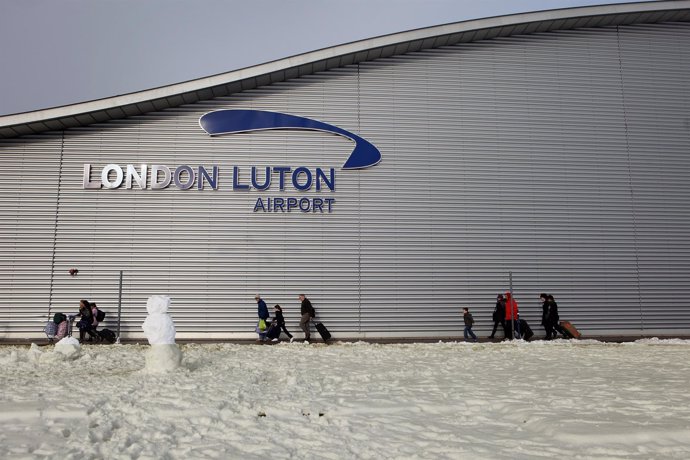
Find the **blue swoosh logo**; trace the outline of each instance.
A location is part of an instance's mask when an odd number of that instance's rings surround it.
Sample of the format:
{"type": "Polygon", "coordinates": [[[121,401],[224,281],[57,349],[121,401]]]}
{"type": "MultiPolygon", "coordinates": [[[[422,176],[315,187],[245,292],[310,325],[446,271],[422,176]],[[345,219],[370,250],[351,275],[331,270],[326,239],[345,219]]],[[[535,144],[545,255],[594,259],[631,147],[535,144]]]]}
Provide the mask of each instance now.
{"type": "Polygon", "coordinates": [[[332,125],[308,118],[275,112],[252,110],[219,110],[205,114],[200,117],[199,122],[202,129],[212,136],[263,130],[284,129],[310,130],[327,132],[339,135],[354,141],[355,146],[350,156],[341,169],[361,169],[377,165],[381,160],[381,153],[373,144],[353,133],[332,125]]]}

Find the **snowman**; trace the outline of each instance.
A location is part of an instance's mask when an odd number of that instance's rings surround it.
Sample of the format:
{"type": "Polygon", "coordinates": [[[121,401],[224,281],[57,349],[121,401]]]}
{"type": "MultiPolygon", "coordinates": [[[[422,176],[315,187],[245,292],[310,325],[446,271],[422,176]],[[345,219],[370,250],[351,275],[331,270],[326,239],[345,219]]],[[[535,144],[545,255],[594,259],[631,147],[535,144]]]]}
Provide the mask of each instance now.
{"type": "Polygon", "coordinates": [[[142,326],[151,348],[146,356],[146,369],[154,373],[161,372],[165,372],[173,370],[180,366],[182,356],[178,347],[175,343],[175,327],[171,317],[167,312],[171,302],[169,296],[155,295],[148,298],[146,307],[148,314],[142,326]]]}

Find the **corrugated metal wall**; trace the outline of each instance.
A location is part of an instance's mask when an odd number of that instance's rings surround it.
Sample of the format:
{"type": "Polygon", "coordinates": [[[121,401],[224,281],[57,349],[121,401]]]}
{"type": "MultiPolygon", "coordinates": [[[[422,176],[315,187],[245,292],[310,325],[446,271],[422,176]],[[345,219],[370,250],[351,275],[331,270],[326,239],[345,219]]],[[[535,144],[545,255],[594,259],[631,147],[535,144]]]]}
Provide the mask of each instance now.
{"type": "Polygon", "coordinates": [[[105,325],[112,328],[117,304],[119,269],[124,271],[122,328],[125,336],[139,336],[149,294],[170,294],[179,337],[251,336],[257,314],[252,295],[259,291],[270,305],[283,304],[290,329],[298,331],[298,293],[305,292],[336,337],[445,336],[461,333],[461,306],[471,306],[480,335],[487,334],[495,293],[507,290],[510,270],[523,317],[539,332],[538,292],[554,293],[563,317],[572,320],[585,334],[678,333],[690,330],[690,310],[678,299],[690,279],[690,152],[690,25],[666,24],[534,34],[452,46],[355,65],[180,108],[64,132],[32,138],[0,143],[5,173],[1,178],[3,291],[0,308],[10,320],[0,336],[38,335],[49,310],[75,311],[79,297],[94,300],[111,315],[105,325]],[[350,130],[373,142],[383,153],[381,164],[362,171],[339,170],[353,146],[345,139],[321,133],[276,131],[209,138],[199,127],[197,118],[205,112],[225,108],[264,109],[314,118],[350,130]],[[82,190],[83,164],[94,165],[94,178],[105,164],[220,166],[219,190],[137,190],[82,190]],[[336,191],[300,192],[294,190],[232,191],[232,167],[239,166],[246,184],[251,166],[336,167],[336,191]],[[336,198],[333,214],[252,212],[258,196],[336,198]],[[77,266],[80,275],[70,278],[68,268],[77,266]]]}
{"type": "Polygon", "coordinates": [[[690,31],[687,24],[664,27],[641,26],[621,29],[621,65],[624,87],[625,119],[628,130],[627,147],[630,157],[630,178],[634,204],[635,230],[640,296],[639,301],[642,326],[646,329],[664,329],[675,326],[682,327],[687,331],[690,326],[690,309],[684,297],[690,282],[690,45],[690,31]]]}
{"type": "Polygon", "coordinates": [[[25,334],[35,333],[47,316],[47,307],[50,303],[53,257],[55,242],[55,225],[58,200],[57,191],[59,187],[62,135],[45,135],[40,137],[2,141],[0,145],[0,158],[2,169],[0,176],[0,313],[0,337],[7,337],[14,333],[25,334]]]}

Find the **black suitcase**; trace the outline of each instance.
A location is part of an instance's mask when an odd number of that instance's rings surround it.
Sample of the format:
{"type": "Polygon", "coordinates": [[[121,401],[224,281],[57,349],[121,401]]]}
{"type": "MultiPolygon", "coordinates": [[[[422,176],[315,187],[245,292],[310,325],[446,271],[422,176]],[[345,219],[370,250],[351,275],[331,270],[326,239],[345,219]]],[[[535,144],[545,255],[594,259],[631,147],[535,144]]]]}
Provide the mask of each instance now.
{"type": "Polygon", "coordinates": [[[520,324],[519,327],[521,335],[524,340],[529,341],[534,335],[534,334],[531,328],[528,324],[525,319],[521,319],[519,320],[520,324]]]}
{"type": "Polygon", "coordinates": [[[330,332],[327,329],[321,322],[319,322],[315,324],[315,326],[318,332],[324,341],[324,342],[328,342],[329,339],[330,341],[331,336],[330,332]]]}

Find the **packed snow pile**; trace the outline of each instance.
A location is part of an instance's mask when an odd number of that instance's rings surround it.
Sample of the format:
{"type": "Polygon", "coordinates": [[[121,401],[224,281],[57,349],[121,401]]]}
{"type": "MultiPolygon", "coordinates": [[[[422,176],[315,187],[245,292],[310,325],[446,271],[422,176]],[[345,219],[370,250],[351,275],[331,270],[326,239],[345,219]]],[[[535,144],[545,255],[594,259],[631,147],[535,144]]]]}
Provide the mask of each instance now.
{"type": "MultiPolygon", "coordinates": [[[[64,363],[66,361],[72,361],[78,359],[81,355],[81,345],[77,339],[70,337],[65,337],[53,346],[47,347],[40,347],[34,343],[29,347],[27,354],[27,360],[34,363],[39,363],[48,365],[64,363]]],[[[12,353],[9,359],[13,361],[17,361],[19,353],[12,353]]]]}
{"type": "Polygon", "coordinates": [[[55,346],[55,352],[63,354],[66,358],[75,359],[80,355],[81,350],[81,346],[79,342],[76,338],[69,336],[60,340],[55,346]]]}
{"type": "Polygon", "coordinates": [[[182,358],[182,354],[179,348],[176,344],[152,344],[145,358],[146,364],[145,371],[151,373],[160,373],[169,372],[178,369],[180,366],[182,358]]]}
{"type": "Polygon", "coordinates": [[[177,369],[180,365],[182,357],[179,347],[175,343],[175,329],[173,321],[168,311],[171,302],[168,296],[155,295],[148,298],[146,307],[148,314],[142,326],[145,335],[150,343],[151,347],[146,356],[146,371],[153,373],[158,373],[171,371],[177,369]]]}
{"type": "Polygon", "coordinates": [[[181,345],[184,357],[177,371],[157,374],[144,372],[149,345],[84,345],[75,359],[47,360],[44,355],[61,355],[51,347],[0,347],[0,421],[0,458],[85,458],[400,459],[522,459],[570,457],[588,459],[690,459],[690,407],[686,390],[690,376],[688,341],[650,341],[622,344],[558,340],[552,342],[393,344],[337,343],[327,346],[319,344],[239,345],[181,345]]]}

